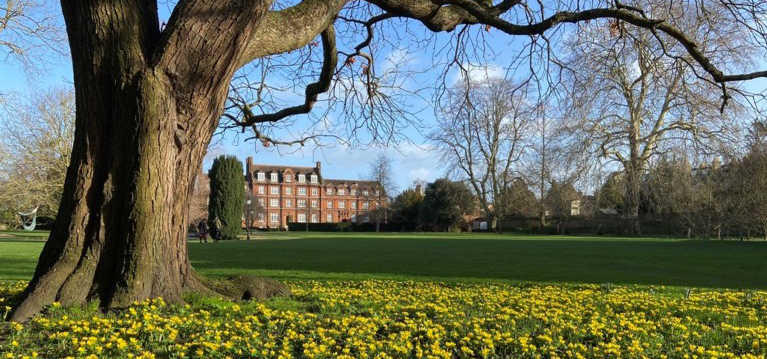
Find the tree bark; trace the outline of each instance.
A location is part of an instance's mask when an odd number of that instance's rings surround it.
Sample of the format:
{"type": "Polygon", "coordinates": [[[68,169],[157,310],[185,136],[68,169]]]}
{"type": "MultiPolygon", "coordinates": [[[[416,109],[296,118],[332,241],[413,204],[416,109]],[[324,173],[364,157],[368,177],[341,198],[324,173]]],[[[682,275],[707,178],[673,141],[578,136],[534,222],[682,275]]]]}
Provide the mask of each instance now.
{"type": "Polygon", "coordinates": [[[49,238],[42,252],[33,278],[10,315],[9,320],[24,321],[55,300],[67,306],[96,300],[102,308],[126,307],[134,301],[159,296],[170,302],[180,302],[185,290],[206,290],[204,282],[191,268],[186,247],[188,207],[196,174],[222,110],[229,83],[245,43],[270,5],[271,1],[254,1],[245,5],[235,1],[191,0],[176,8],[164,32],[160,32],[155,3],[136,0],[115,1],[108,7],[98,1],[62,1],[72,55],[76,96],[76,130],[71,163],[68,170],[60,210],[49,238]]]}

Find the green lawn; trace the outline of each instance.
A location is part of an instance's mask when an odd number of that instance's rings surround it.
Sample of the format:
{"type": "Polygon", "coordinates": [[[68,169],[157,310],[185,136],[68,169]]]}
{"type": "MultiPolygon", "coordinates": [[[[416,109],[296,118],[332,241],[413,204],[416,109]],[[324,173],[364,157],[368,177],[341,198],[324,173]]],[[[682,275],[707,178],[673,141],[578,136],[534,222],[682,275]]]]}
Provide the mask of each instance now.
{"type": "MultiPolygon", "coordinates": [[[[481,234],[408,234],[317,233],[292,232],[262,234],[257,241],[230,241],[202,244],[190,240],[189,249],[193,264],[203,275],[224,276],[241,273],[269,276],[281,279],[402,279],[456,281],[493,281],[502,280],[548,282],[635,284],[767,289],[767,242],[703,241],[647,238],[579,237],[481,234]]],[[[43,244],[37,232],[34,237],[0,238],[0,280],[29,280],[38,256],[43,244]]]]}

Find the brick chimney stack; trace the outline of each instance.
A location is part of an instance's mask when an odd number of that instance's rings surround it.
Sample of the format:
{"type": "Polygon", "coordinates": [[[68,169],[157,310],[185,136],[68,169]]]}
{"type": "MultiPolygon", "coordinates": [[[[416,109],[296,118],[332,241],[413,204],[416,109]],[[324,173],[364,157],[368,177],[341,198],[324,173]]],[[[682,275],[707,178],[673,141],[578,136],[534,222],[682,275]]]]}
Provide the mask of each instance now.
{"type": "Polygon", "coordinates": [[[318,172],[318,175],[322,176],[321,175],[321,163],[322,162],[318,161],[316,163],[316,168],[318,172]]]}
{"type": "Polygon", "coordinates": [[[247,173],[251,173],[252,172],[253,164],[253,158],[250,156],[248,156],[246,162],[246,171],[247,173]]]}

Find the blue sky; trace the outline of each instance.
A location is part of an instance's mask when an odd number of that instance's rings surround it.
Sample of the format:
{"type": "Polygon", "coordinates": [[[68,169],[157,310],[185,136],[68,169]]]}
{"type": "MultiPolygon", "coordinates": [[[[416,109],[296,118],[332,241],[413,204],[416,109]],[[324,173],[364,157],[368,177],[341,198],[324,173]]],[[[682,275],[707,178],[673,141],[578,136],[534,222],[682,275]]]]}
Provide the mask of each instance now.
{"type": "MultiPolygon", "coordinates": [[[[218,154],[223,153],[235,155],[243,161],[249,156],[253,156],[255,163],[309,166],[318,161],[323,162],[323,174],[329,178],[359,179],[369,172],[369,164],[380,153],[386,153],[394,162],[396,183],[400,189],[405,189],[417,180],[431,181],[446,174],[446,168],[440,162],[437,154],[432,151],[424,136],[434,125],[434,111],[429,100],[432,93],[427,93],[423,98],[403,99],[403,104],[418,109],[416,117],[421,126],[403,126],[399,130],[406,138],[402,141],[384,146],[369,142],[369,134],[361,133],[359,143],[349,146],[333,141],[324,141],[323,146],[264,148],[260,142],[246,142],[234,133],[213,137],[212,153],[218,154]]],[[[387,44],[380,43],[375,46],[377,72],[388,76],[409,68],[419,73],[403,79],[393,81],[407,88],[421,88],[435,85],[445,68],[434,63],[442,61],[433,55],[441,51],[441,57],[449,48],[437,49],[450,43],[450,34],[439,34],[426,43],[414,44],[430,34],[422,25],[409,22],[409,37],[397,34],[402,23],[389,24],[379,30],[386,36],[399,36],[398,42],[387,44]]],[[[50,58],[50,63],[42,72],[29,77],[23,72],[20,65],[11,61],[0,62],[0,93],[26,93],[35,89],[43,89],[54,86],[65,87],[72,85],[71,61],[68,57],[50,58]]],[[[290,128],[307,128],[318,119],[314,116],[297,116],[289,128],[276,131],[281,139],[290,139],[296,135],[290,128]]],[[[294,105],[302,102],[303,87],[299,86],[294,89],[279,92],[281,104],[294,105]]],[[[344,123],[345,113],[334,108],[329,108],[320,102],[313,113],[333,118],[335,124],[344,123]]],[[[480,76],[502,75],[501,67],[473,65],[472,70],[480,76]]],[[[348,52],[360,36],[352,36],[343,44],[339,43],[339,50],[348,52]]],[[[498,33],[499,40],[489,36],[489,40],[499,48],[507,47],[508,38],[498,33]]],[[[444,77],[447,84],[458,81],[459,75],[457,69],[451,69],[444,77]]],[[[160,19],[164,22],[169,16],[169,8],[160,4],[160,19]]],[[[210,157],[203,163],[206,170],[210,165],[210,157]]],[[[482,61],[491,56],[484,53],[482,61]]],[[[473,62],[471,55],[464,60],[473,62]]],[[[277,83],[286,79],[274,78],[277,83]]]]}

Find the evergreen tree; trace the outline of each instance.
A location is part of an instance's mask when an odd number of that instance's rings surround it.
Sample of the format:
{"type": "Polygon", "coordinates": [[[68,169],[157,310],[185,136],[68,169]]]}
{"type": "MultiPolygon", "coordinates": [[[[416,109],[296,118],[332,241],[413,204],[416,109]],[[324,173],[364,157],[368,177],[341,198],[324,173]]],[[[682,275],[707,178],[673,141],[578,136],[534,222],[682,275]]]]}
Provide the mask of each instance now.
{"type": "Polygon", "coordinates": [[[422,194],[413,189],[407,189],[398,195],[394,200],[391,206],[392,217],[395,222],[418,224],[421,208],[424,198],[422,194]]]}
{"type": "Polygon", "coordinates": [[[245,194],[244,170],[241,162],[234,156],[230,156],[222,155],[215,159],[209,172],[210,184],[210,198],[208,206],[209,220],[213,221],[217,216],[221,222],[221,237],[224,239],[236,239],[241,230],[242,210],[244,204],[245,194]]]}
{"type": "Polygon", "coordinates": [[[447,179],[439,179],[434,182],[428,184],[425,191],[425,196],[422,205],[422,218],[424,225],[432,227],[437,230],[444,231],[454,229],[464,224],[464,215],[471,213],[476,207],[475,199],[468,187],[463,182],[454,182],[447,179]]]}

